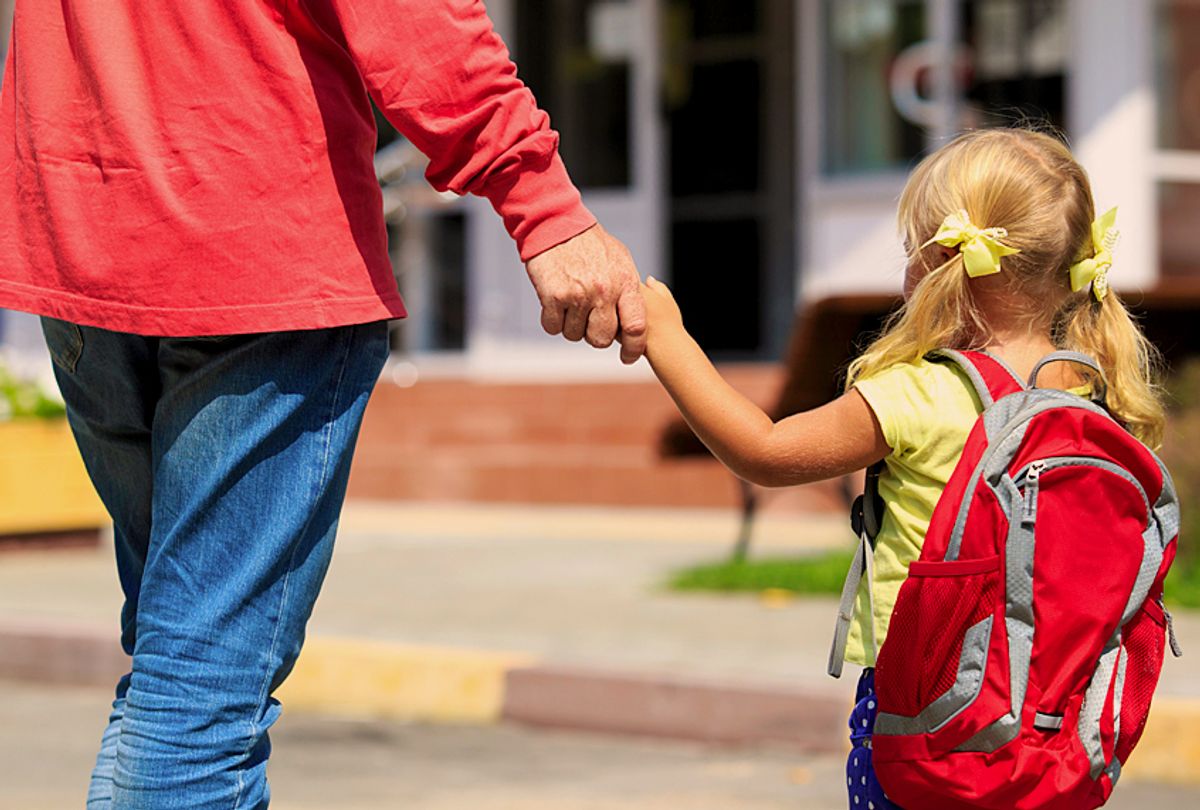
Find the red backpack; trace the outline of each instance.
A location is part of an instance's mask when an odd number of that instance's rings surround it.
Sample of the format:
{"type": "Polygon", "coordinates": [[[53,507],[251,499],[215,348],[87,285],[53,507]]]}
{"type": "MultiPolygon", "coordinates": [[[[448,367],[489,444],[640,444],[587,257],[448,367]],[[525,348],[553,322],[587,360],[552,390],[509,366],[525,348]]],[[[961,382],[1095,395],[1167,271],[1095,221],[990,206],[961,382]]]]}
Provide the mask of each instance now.
{"type": "MultiPolygon", "coordinates": [[[[986,353],[936,352],[936,357],[959,365],[974,384],[984,408],[935,510],[920,553],[900,591],[876,665],[878,713],[871,742],[876,775],[889,798],[909,810],[1096,808],[1107,800],[1143,730],[1162,664],[1168,634],[1174,654],[1180,655],[1162,599],[1164,577],[1175,555],[1180,513],[1171,478],[1159,458],[1118,424],[1103,407],[1103,390],[1094,402],[1060,390],[1035,388],[1038,371],[1048,362],[1071,361],[1100,370],[1087,356],[1059,351],[1038,362],[1027,386],[1003,363],[986,353]]],[[[847,581],[830,671],[839,674],[851,609],[863,571],[870,577],[870,546],[882,513],[870,477],[857,522],[862,540],[854,569],[847,581]]]]}

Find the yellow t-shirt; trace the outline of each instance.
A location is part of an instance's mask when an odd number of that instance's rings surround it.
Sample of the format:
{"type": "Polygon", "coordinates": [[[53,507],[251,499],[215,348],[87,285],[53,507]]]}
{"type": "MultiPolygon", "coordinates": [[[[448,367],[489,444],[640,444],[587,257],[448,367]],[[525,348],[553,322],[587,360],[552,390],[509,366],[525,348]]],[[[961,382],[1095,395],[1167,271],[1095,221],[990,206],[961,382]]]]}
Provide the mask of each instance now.
{"type": "MultiPolygon", "coordinates": [[[[876,644],[882,645],[899,590],[907,575],[909,563],[918,559],[933,510],[960,457],[968,435],[983,408],[967,376],[953,364],[921,360],[915,363],[896,365],[854,385],[873,411],[892,453],[885,459],[886,467],[878,482],[885,509],[875,547],[873,605],[876,644]]],[[[864,576],[858,595],[844,660],[863,666],[874,666],[868,618],[867,583],[864,576]]]]}

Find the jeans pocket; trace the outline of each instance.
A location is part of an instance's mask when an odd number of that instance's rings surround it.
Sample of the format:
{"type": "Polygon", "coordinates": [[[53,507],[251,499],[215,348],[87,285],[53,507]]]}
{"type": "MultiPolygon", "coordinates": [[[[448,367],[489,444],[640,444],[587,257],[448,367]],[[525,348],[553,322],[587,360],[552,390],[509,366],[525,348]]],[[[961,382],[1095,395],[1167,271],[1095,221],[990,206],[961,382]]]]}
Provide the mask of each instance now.
{"type": "Polygon", "coordinates": [[[83,337],[81,329],[77,324],[47,317],[41,317],[41,323],[43,332],[51,358],[58,367],[71,374],[75,372],[84,347],[83,337]]]}

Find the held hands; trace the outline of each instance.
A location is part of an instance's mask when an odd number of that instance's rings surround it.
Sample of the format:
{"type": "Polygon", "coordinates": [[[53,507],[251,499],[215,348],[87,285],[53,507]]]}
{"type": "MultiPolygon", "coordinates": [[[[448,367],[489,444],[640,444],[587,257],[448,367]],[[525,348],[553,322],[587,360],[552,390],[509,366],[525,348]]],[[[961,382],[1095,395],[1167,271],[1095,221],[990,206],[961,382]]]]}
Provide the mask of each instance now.
{"type": "Polygon", "coordinates": [[[651,328],[657,326],[665,329],[672,326],[683,327],[681,311],[670,290],[664,283],[652,277],[648,277],[642,288],[642,292],[646,305],[647,315],[651,328]]]}
{"type": "Polygon", "coordinates": [[[664,344],[671,342],[674,338],[685,335],[681,311],[670,290],[665,284],[651,277],[641,288],[645,303],[648,326],[647,333],[647,353],[652,362],[662,353],[664,344]]]}
{"type": "Polygon", "coordinates": [[[542,326],[548,334],[561,334],[571,342],[583,339],[596,348],[607,348],[615,339],[621,343],[621,359],[629,365],[647,352],[649,340],[651,353],[657,345],[660,356],[675,337],[686,336],[679,307],[667,285],[651,277],[642,285],[628,249],[598,224],[573,238],[532,258],[527,264],[527,271],[542,305],[542,326]]]}
{"type": "Polygon", "coordinates": [[[528,261],[526,268],[542,306],[541,322],[544,330],[551,335],[561,334],[570,341],[578,341],[586,337],[588,343],[597,348],[607,348],[615,339],[621,343],[621,360],[628,365],[642,356],[646,347],[646,315],[638,273],[628,249],[597,224],[569,240],[539,254],[528,261]]]}

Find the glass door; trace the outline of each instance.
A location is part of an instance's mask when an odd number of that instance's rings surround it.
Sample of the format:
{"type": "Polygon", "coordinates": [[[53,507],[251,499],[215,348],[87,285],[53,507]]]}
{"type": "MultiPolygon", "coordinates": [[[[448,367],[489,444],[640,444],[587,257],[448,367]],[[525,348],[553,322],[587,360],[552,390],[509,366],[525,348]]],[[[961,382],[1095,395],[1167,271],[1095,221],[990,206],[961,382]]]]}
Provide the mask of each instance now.
{"type": "Polygon", "coordinates": [[[664,68],[662,97],[667,129],[667,203],[671,280],[693,336],[711,354],[723,360],[776,358],[781,353],[794,317],[795,231],[794,169],[797,150],[794,123],[794,0],[668,0],[663,4],[664,68]]]}

